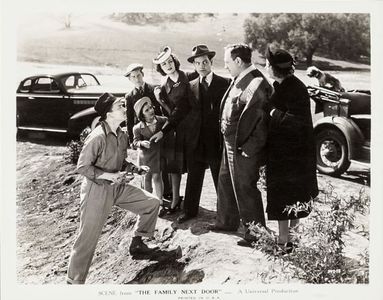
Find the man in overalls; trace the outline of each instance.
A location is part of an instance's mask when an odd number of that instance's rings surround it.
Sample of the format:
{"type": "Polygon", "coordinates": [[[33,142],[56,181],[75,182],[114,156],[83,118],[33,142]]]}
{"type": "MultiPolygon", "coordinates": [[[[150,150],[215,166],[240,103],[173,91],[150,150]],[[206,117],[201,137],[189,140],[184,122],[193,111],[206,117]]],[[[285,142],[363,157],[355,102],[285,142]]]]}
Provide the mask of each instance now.
{"type": "MultiPolygon", "coordinates": [[[[113,206],[116,205],[139,215],[136,225],[133,238],[129,249],[130,255],[147,254],[153,250],[142,241],[142,237],[152,237],[155,229],[160,203],[152,194],[129,184],[126,171],[121,172],[127,164],[125,159],[127,155],[128,137],[121,129],[119,125],[126,119],[125,99],[117,98],[108,93],[104,93],[96,102],[95,109],[101,117],[101,124],[94,129],[87,138],[80,154],[77,166],[77,171],[84,176],[80,193],[80,224],[79,233],[73,247],[70,258],[67,276],[67,282],[71,284],[81,284],[85,283],[89,269],[102,228],[113,206]]],[[[131,165],[126,170],[140,173],[142,170],[131,165]]]]}

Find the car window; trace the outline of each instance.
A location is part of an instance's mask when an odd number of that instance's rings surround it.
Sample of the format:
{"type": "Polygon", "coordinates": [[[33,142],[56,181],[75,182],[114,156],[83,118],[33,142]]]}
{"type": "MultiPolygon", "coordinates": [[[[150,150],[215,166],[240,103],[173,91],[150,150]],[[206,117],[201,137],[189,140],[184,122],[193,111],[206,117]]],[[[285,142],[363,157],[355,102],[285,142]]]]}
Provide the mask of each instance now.
{"type": "Polygon", "coordinates": [[[95,86],[99,85],[99,84],[95,78],[94,76],[86,74],[82,74],[81,77],[84,83],[88,86],[95,86]]]}
{"type": "Polygon", "coordinates": [[[59,88],[57,83],[54,79],[46,77],[40,77],[42,78],[37,78],[34,82],[33,86],[32,87],[32,92],[39,93],[57,93],[59,92],[59,88]]]}
{"type": "Polygon", "coordinates": [[[98,81],[96,80],[94,76],[87,74],[74,74],[67,77],[63,80],[64,85],[67,89],[76,88],[80,88],[88,86],[95,86],[99,85],[98,81]]]}
{"type": "Polygon", "coordinates": [[[29,79],[25,81],[24,82],[20,88],[20,92],[27,93],[25,92],[29,92],[31,86],[32,80],[29,79]]]}

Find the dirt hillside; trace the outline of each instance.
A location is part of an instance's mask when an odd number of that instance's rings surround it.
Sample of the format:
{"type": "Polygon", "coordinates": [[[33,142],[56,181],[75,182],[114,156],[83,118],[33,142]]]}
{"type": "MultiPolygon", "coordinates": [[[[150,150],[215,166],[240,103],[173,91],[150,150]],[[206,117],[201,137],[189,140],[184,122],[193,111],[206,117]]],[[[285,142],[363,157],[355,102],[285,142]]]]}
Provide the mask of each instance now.
{"type": "MultiPolygon", "coordinates": [[[[264,253],[254,249],[237,246],[236,242],[240,239],[240,231],[236,233],[218,233],[207,231],[206,225],[214,221],[216,201],[211,175],[207,173],[202,196],[200,214],[197,218],[180,225],[175,222],[176,215],[158,219],[155,237],[150,243],[159,246],[163,252],[152,259],[147,258],[133,259],[128,252],[135,216],[118,208],[114,208],[103,230],[90,271],[87,283],[112,283],[116,284],[139,283],[206,283],[229,284],[268,283],[290,283],[298,281],[286,267],[276,263],[264,253]],[[182,250],[182,255],[176,250],[178,246],[182,250]]],[[[65,162],[63,157],[67,149],[63,145],[55,146],[23,140],[17,143],[17,274],[19,283],[51,283],[64,284],[69,254],[79,225],[79,190],[81,179],[74,171],[75,167],[65,162]]],[[[356,174],[352,170],[340,180],[319,175],[321,190],[330,181],[335,187],[335,191],[346,196],[357,195],[363,186],[369,194],[369,187],[364,185],[368,177],[368,172],[359,169],[356,174]]],[[[369,247],[368,237],[358,234],[360,228],[348,234],[346,248],[347,257],[356,258],[369,247]]],[[[368,232],[368,216],[358,216],[357,225],[368,232]]],[[[269,229],[276,231],[276,222],[268,222],[269,229]]],[[[182,181],[182,194],[184,189],[185,175],[182,181]]],[[[139,185],[139,178],[133,183],[139,185]]]]}

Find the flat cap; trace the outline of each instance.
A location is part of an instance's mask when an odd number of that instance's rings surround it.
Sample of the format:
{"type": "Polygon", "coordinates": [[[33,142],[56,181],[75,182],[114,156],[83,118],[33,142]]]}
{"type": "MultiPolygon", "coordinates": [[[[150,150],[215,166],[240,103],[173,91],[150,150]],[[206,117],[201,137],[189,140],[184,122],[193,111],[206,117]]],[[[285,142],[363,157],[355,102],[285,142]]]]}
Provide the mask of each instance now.
{"type": "Polygon", "coordinates": [[[131,73],[132,72],[138,69],[142,70],[143,69],[143,65],[138,63],[133,63],[128,66],[124,75],[126,77],[128,77],[131,73]]]}

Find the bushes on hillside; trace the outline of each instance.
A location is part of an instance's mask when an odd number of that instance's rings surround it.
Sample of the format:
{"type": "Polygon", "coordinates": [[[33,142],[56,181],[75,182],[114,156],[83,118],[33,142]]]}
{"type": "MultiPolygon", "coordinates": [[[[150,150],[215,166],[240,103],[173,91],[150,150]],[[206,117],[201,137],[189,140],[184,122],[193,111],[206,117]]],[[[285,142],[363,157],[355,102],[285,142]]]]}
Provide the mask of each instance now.
{"type": "MultiPolygon", "coordinates": [[[[308,220],[299,224],[297,228],[292,232],[293,242],[299,247],[293,248],[292,252],[288,254],[276,243],[277,237],[271,232],[259,226],[252,224],[250,229],[261,238],[253,246],[269,255],[269,259],[275,260],[283,265],[288,264],[294,271],[294,277],[302,280],[308,283],[369,283],[369,256],[368,249],[359,254],[359,259],[357,260],[346,257],[344,252],[345,242],[345,238],[348,231],[356,228],[355,221],[356,213],[363,215],[368,214],[370,198],[366,193],[363,187],[357,196],[351,196],[350,199],[345,199],[337,195],[334,191],[333,186],[329,183],[323,194],[323,206],[319,207],[319,203],[311,204],[311,213],[308,220]]],[[[301,205],[295,205],[285,209],[295,212],[306,208],[301,205]]],[[[368,238],[368,233],[362,227],[358,233],[368,238]]]]}
{"type": "Polygon", "coordinates": [[[68,162],[73,164],[77,164],[78,159],[83,146],[85,140],[91,131],[90,127],[86,127],[81,133],[78,140],[72,140],[68,143],[67,144],[67,151],[64,155],[64,159],[68,162]]]}

